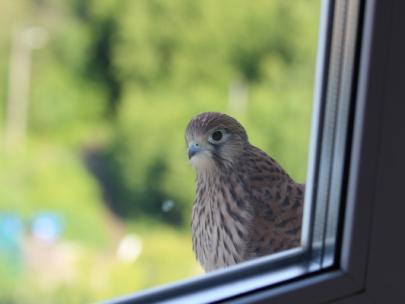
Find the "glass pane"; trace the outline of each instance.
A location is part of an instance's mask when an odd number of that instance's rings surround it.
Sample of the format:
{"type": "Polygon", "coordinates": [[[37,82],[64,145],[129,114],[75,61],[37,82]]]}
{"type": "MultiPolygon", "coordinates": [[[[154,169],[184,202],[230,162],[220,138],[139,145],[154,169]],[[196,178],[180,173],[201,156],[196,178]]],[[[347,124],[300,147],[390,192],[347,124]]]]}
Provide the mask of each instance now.
{"type": "Polygon", "coordinates": [[[353,84],[356,80],[355,75],[355,57],[358,50],[357,30],[359,22],[359,1],[329,1],[329,15],[326,20],[332,25],[328,43],[324,45],[330,50],[324,63],[325,70],[321,72],[323,80],[318,82],[318,100],[322,113],[314,125],[313,135],[317,142],[311,156],[317,165],[311,167],[312,171],[309,179],[312,184],[308,185],[307,202],[307,214],[312,213],[313,217],[305,223],[307,226],[309,239],[305,243],[312,251],[312,262],[322,268],[332,266],[335,261],[335,255],[337,246],[338,226],[339,216],[343,207],[346,167],[348,160],[346,156],[348,148],[350,116],[353,110],[352,93],[353,84]]]}
{"type": "MultiPolygon", "coordinates": [[[[256,0],[208,1],[204,0],[68,1],[0,1],[0,25],[4,34],[0,38],[0,126],[2,144],[0,154],[0,303],[35,303],[39,297],[43,303],[84,303],[109,298],[205,273],[193,252],[191,223],[196,173],[188,158],[184,137],[186,127],[192,117],[201,112],[223,112],[237,119],[247,132],[250,143],[270,155],[295,182],[304,183],[306,176],[320,6],[317,0],[282,1],[256,0]]],[[[259,237],[249,244],[252,253],[247,259],[300,245],[297,239],[277,239],[277,246],[270,237],[264,245],[259,237]]],[[[255,194],[273,198],[281,206],[293,207],[296,202],[286,200],[289,184],[281,184],[280,192],[255,194]]],[[[289,226],[288,219],[276,206],[271,217],[293,235],[299,235],[300,228],[289,226]]],[[[243,182],[234,189],[226,188],[224,197],[236,195],[235,203],[243,190],[243,182]]],[[[250,220],[248,232],[233,230],[238,234],[261,232],[260,223],[250,220]]],[[[237,219],[244,216],[242,211],[230,209],[227,215],[237,219]]],[[[226,140],[228,129],[222,135],[211,135],[211,141],[226,140]]],[[[253,175],[258,190],[265,176],[253,175]]],[[[262,170],[252,163],[248,167],[255,172],[262,170]]],[[[273,183],[285,181],[276,174],[273,183]]]]}

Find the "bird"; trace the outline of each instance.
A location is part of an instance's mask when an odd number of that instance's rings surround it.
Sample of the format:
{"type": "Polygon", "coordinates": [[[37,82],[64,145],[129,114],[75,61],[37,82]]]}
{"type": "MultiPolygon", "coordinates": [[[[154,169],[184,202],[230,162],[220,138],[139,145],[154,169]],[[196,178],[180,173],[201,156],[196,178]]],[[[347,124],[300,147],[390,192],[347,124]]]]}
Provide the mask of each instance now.
{"type": "Polygon", "coordinates": [[[214,112],[205,112],[192,117],[186,128],[185,137],[189,161],[196,172],[196,187],[195,198],[192,209],[191,229],[192,235],[192,247],[198,261],[206,273],[249,260],[300,246],[300,242],[305,184],[296,183],[273,158],[249,142],[246,130],[236,119],[226,114],[214,112]]]}

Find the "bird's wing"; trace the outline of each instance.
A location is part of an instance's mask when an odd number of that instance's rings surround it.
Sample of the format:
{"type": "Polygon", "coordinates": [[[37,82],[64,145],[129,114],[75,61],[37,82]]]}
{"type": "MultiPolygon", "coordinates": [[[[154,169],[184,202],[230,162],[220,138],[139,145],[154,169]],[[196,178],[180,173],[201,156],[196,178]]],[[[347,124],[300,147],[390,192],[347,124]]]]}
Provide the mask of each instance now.
{"type": "Polygon", "coordinates": [[[255,221],[257,222],[255,234],[259,235],[267,241],[274,251],[278,251],[298,246],[300,238],[302,222],[302,213],[304,194],[304,185],[295,183],[281,167],[276,161],[260,150],[253,147],[247,162],[243,167],[246,172],[243,177],[246,190],[254,201],[255,211],[255,221]]]}

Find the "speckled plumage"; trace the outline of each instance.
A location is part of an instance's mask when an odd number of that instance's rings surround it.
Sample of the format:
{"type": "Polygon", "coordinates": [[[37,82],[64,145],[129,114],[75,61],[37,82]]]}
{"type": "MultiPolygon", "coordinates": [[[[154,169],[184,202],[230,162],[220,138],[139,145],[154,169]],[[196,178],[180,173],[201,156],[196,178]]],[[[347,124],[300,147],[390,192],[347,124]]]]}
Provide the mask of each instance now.
{"type": "Polygon", "coordinates": [[[189,123],[186,130],[186,140],[189,146],[190,161],[197,172],[196,184],[196,194],[192,214],[192,229],[193,249],[199,262],[207,272],[257,257],[299,246],[300,242],[304,186],[293,181],[277,162],[261,150],[250,144],[245,130],[236,120],[229,116],[219,113],[209,112],[196,115],[189,123]],[[221,132],[221,140],[215,141],[213,137],[215,131],[221,132]]]}

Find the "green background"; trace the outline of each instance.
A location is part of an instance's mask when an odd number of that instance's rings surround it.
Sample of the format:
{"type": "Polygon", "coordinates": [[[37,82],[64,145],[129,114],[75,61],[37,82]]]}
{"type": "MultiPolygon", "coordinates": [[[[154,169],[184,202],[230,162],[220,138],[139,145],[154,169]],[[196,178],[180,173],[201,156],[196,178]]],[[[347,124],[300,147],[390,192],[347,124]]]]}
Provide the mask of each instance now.
{"type": "Polygon", "coordinates": [[[319,1],[311,0],[288,1],[278,0],[135,0],[131,1],[61,0],[0,1],[0,134],[2,141],[0,155],[0,214],[12,214],[21,219],[23,231],[11,253],[0,246],[0,303],[75,303],[92,302],[202,273],[192,253],[189,224],[194,191],[194,173],[187,160],[184,131],[188,121],[195,114],[206,111],[221,111],[236,117],[246,128],[251,142],[271,155],[299,182],[305,181],[309,138],[319,12],[319,1]],[[11,59],[15,50],[13,40],[20,33],[26,33],[20,47],[28,49],[32,68],[27,72],[29,83],[26,137],[8,148],[5,143],[7,111],[10,100],[10,75],[13,69],[11,59]],[[58,240],[48,243],[37,240],[31,233],[33,218],[42,212],[52,212],[62,218],[62,234],[58,240]],[[131,262],[116,257],[121,238],[130,234],[140,240],[141,250],[139,257],[131,262]],[[24,40],[42,39],[38,48],[33,48],[24,40]],[[30,29],[35,29],[40,35],[36,38],[30,29]]]}

